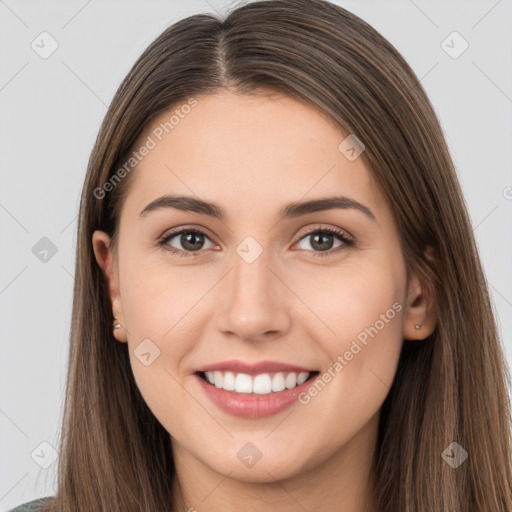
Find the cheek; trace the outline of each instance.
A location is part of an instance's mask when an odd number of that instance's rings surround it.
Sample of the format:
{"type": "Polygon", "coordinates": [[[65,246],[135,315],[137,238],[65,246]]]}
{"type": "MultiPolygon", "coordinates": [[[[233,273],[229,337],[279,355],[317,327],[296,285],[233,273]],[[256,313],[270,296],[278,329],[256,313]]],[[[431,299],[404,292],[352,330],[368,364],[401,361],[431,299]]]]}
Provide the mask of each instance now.
{"type": "MultiPolygon", "coordinates": [[[[327,330],[327,339],[350,340],[379,321],[382,315],[395,319],[397,306],[393,310],[393,304],[399,302],[403,296],[404,283],[400,271],[385,265],[347,265],[327,270],[321,269],[310,272],[308,276],[295,280],[295,289],[299,297],[304,298],[304,302],[310,310],[309,318],[312,312],[327,330]]],[[[377,324],[382,328],[381,321],[377,324]]]]}
{"type": "Polygon", "coordinates": [[[193,272],[170,268],[166,265],[143,265],[135,260],[131,262],[126,262],[121,277],[123,312],[126,319],[128,334],[127,348],[130,354],[130,362],[135,381],[148,406],[159,420],[165,415],[170,403],[175,403],[173,397],[180,396],[182,389],[178,381],[184,369],[182,362],[196,344],[201,328],[198,303],[211,286],[208,280],[193,279],[193,272]]]}
{"type": "Polygon", "coordinates": [[[322,329],[323,334],[319,336],[319,320],[313,317],[307,323],[310,337],[317,342],[325,356],[321,374],[322,383],[315,386],[303,399],[304,404],[311,403],[315,410],[315,415],[306,416],[304,428],[315,428],[315,421],[322,417],[331,437],[338,439],[344,439],[354,434],[355,430],[377,413],[389,391],[396,371],[402,344],[402,327],[404,306],[401,302],[402,276],[398,268],[395,274],[392,269],[385,266],[365,267],[352,265],[331,275],[329,281],[322,281],[311,296],[316,297],[308,305],[333,332],[322,329]]]}
{"type": "Polygon", "coordinates": [[[130,355],[130,362],[134,378],[146,403],[157,419],[167,425],[170,403],[175,411],[180,411],[181,403],[175,399],[184,392],[180,383],[184,357],[194,348],[200,328],[198,316],[198,302],[208,289],[208,283],[192,279],[192,272],[184,272],[180,269],[172,269],[165,265],[143,265],[134,260],[125,264],[122,285],[122,295],[123,311],[128,327],[128,341],[127,345],[130,355]]]}
{"type": "Polygon", "coordinates": [[[405,274],[399,266],[381,261],[371,265],[353,264],[341,266],[329,273],[329,279],[323,278],[320,273],[301,280],[298,294],[308,297],[307,305],[317,318],[310,314],[301,318],[312,318],[307,323],[310,339],[315,339],[326,355],[324,367],[329,368],[337,361],[336,366],[330,370],[337,375],[343,375],[335,386],[345,386],[348,381],[350,387],[357,385],[361,393],[370,395],[376,386],[391,385],[402,345],[402,339],[404,306],[401,302],[405,285],[405,274]],[[306,289],[315,291],[305,296],[306,289]]]}
{"type": "Polygon", "coordinates": [[[124,282],[122,282],[122,296],[123,310],[133,336],[137,338],[144,337],[154,338],[156,343],[163,346],[173,339],[173,350],[180,351],[180,340],[187,340],[182,334],[186,332],[190,335],[196,328],[197,315],[199,302],[211,287],[211,283],[214,276],[210,277],[201,274],[192,266],[171,266],[161,254],[155,253],[153,255],[127,261],[124,268],[124,282]]]}

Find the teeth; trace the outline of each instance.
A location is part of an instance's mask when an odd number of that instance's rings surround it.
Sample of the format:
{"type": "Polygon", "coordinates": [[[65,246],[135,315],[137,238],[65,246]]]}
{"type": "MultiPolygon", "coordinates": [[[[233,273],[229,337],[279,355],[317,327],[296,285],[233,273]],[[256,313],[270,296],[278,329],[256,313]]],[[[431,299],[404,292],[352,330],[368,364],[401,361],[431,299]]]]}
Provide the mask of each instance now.
{"type": "Polygon", "coordinates": [[[272,383],[272,391],[275,392],[283,391],[285,388],[285,381],[284,374],[282,373],[277,373],[273,376],[272,383]]]}
{"type": "Polygon", "coordinates": [[[271,378],[269,374],[262,374],[254,377],[253,381],[252,388],[253,393],[260,394],[267,394],[271,393],[272,389],[271,384],[271,378]]]}
{"type": "Polygon", "coordinates": [[[303,372],[299,373],[293,372],[288,373],[280,372],[273,374],[266,373],[253,376],[241,373],[214,371],[204,372],[208,382],[218,388],[239,393],[268,394],[272,392],[279,392],[284,390],[293,388],[304,383],[310,375],[310,372],[303,372]]]}
{"type": "Polygon", "coordinates": [[[237,374],[235,380],[235,391],[239,393],[253,393],[253,379],[249,375],[243,374],[237,374]]]}
{"type": "Polygon", "coordinates": [[[223,383],[223,378],[221,372],[217,371],[215,371],[213,377],[214,381],[214,385],[219,388],[222,387],[223,383]]]}
{"type": "Polygon", "coordinates": [[[306,381],[309,376],[309,372],[302,372],[298,374],[297,381],[297,385],[301,385],[302,384],[306,381]]]}
{"type": "Polygon", "coordinates": [[[225,372],[224,377],[222,384],[223,389],[231,391],[235,390],[235,375],[231,372],[225,372]]]}

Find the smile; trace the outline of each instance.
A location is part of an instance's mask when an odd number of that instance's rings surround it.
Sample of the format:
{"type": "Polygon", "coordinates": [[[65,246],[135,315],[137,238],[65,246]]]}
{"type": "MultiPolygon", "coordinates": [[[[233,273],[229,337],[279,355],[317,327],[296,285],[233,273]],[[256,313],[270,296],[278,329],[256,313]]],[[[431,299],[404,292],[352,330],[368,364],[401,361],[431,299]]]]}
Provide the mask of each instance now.
{"type": "Polygon", "coordinates": [[[286,389],[292,389],[302,384],[315,373],[313,372],[287,372],[265,373],[252,376],[247,374],[230,372],[214,371],[201,372],[204,379],[211,384],[218,388],[237,393],[249,393],[263,395],[273,393],[280,392],[286,389]]]}
{"type": "Polygon", "coordinates": [[[267,417],[279,413],[298,401],[298,396],[308,388],[314,380],[320,375],[320,371],[302,372],[287,372],[265,373],[252,375],[227,371],[208,371],[194,373],[203,391],[212,402],[223,411],[233,416],[254,419],[267,417]]]}

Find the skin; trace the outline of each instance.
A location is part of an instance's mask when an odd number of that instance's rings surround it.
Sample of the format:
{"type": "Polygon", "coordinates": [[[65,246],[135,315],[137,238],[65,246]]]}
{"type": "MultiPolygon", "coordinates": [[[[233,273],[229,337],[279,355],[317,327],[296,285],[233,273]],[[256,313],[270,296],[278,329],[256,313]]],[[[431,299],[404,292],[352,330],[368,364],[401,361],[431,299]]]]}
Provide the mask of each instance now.
{"type": "MultiPolygon", "coordinates": [[[[198,103],[133,170],[131,187],[121,209],[118,254],[113,253],[107,233],[96,231],[92,239],[96,259],[108,282],[113,314],[123,326],[114,332],[117,340],[128,344],[133,375],[149,408],[170,434],[178,478],[175,488],[184,510],[211,511],[262,511],[262,507],[287,512],[302,510],[349,512],[376,511],[372,458],[375,451],[379,411],[395,375],[403,339],[424,339],[435,327],[431,287],[412,276],[408,284],[397,228],[387,201],[361,157],[350,162],[337,148],[346,135],[308,105],[290,98],[241,95],[225,90],[214,95],[197,97],[198,103]],[[283,361],[324,372],[349,349],[354,339],[397,302],[403,307],[308,404],[297,403],[277,415],[259,419],[237,418],[222,411],[205,396],[194,373],[199,366],[230,359],[283,361]],[[330,209],[278,222],[278,212],[287,203],[333,196],[333,191],[361,202],[373,211],[376,222],[355,209],[330,209]],[[166,193],[194,196],[220,204],[229,216],[225,222],[196,213],[163,208],[140,218],[139,213],[148,203],[166,193]],[[208,235],[198,243],[200,255],[175,256],[157,244],[160,235],[181,227],[204,229],[208,235]],[[320,251],[311,235],[304,237],[305,229],[331,227],[343,230],[356,240],[357,247],[344,246],[334,235],[329,256],[315,257],[320,251]],[[264,251],[253,263],[247,263],[235,250],[248,235],[254,238],[264,251]],[[160,355],[147,367],[133,353],[147,337],[160,349],[160,355]],[[236,455],[250,441],[263,454],[256,464],[247,468],[236,455]]],[[[161,122],[168,120],[175,107],[148,126],[134,147],[138,148],[161,122]]],[[[184,251],[183,237],[177,236],[166,243],[184,251]]]]}

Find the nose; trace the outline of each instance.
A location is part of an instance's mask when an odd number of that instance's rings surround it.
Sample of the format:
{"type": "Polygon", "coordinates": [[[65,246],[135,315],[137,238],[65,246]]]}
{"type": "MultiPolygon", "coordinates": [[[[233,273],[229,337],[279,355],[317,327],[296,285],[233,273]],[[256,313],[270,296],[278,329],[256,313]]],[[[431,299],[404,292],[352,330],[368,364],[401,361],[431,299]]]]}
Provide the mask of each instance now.
{"type": "Polygon", "coordinates": [[[284,335],[290,327],[291,320],[289,307],[291,299],[290,292],[279,278],[279,273],[271,266],[265,250],[258,258],[250,263],[246,261],[235,252],[233,259],[233,267],[229,273],[223,280],[219,293],[216,320],[217,327],[224,335],[250,341],[274,339],[284,335]]]}

